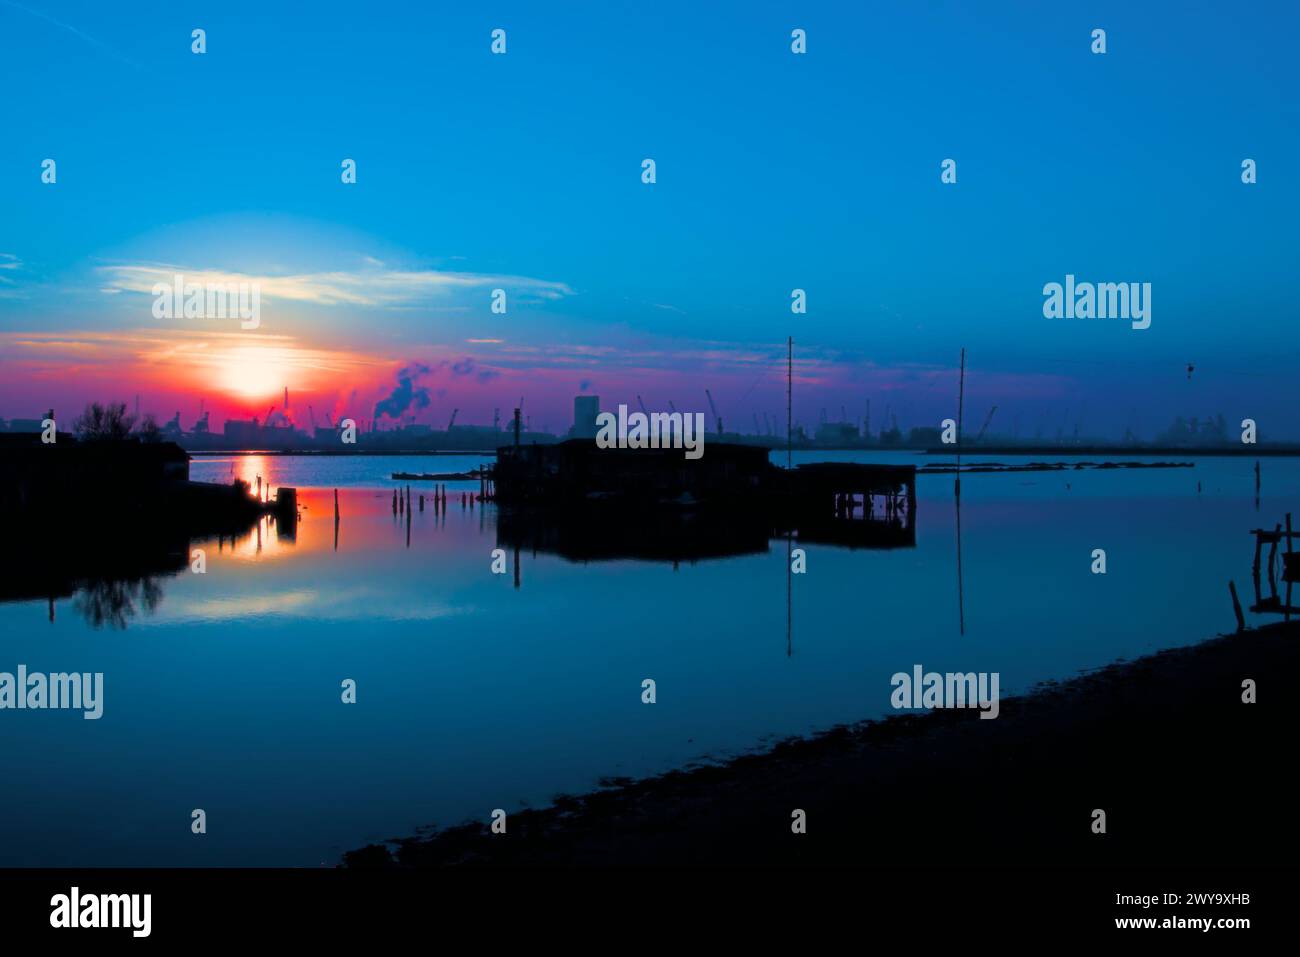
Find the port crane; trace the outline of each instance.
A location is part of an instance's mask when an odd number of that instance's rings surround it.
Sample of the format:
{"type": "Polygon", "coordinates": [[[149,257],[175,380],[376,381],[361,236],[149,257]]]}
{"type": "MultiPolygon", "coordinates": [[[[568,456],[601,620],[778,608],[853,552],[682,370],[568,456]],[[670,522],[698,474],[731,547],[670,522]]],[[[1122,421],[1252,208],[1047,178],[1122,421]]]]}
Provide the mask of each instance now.
{"type": "Polygon", "coordinates": [[[705,392],[711,412],[716,422],[718,435],[721,435],[723,431],[723,424],[709,389],[705,388],[705,392]]]}
{"type": "Polygon", "coordinates": [[[975,443],[980,442],[989,426],[998,407],[995,403],[989,410],[980,429],[975,438],[975,443]]]}
{"type": "Polygon", "coordinates": [[[451,431],[454,425],[459,410],[458,408],[454,408],[451,414],[450,419],[446,428],[447,433],[451,431]]]}

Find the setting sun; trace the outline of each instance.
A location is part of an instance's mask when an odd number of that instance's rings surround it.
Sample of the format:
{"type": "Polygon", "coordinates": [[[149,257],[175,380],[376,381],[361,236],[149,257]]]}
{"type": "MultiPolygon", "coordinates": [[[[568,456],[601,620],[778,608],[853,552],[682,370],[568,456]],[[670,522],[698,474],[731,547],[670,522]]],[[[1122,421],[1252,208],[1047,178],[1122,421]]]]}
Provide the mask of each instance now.
{"type": "Polygon", "coordinates": [[[220,355],[218,360],[221,389],[232,395],[244,398],[256,398],[272,396],[283,388],[297,386],[296,377],[297,369],[281,347],[247,346],[234,348],[220,355]]]}

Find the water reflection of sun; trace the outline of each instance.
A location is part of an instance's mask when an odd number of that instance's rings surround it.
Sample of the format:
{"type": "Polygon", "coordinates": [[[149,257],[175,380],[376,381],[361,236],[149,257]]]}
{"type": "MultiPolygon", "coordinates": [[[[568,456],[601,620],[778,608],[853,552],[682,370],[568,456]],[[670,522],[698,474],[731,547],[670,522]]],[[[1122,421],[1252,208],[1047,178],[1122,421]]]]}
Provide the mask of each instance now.
{"type": "Polygon", "coordinates": [[[281,540],[277,532],[275,519],[269,515],[264,515],[258,519],[257,523],[247,531],[233,538],[217,539],[216,550],[221,556],[240,560],[258,560],[281,557],[287,554],[293,547],[292,543],[281,540]]]}
{"type": "Polygon", "coordinates": [[[232,479],[239,479],[246,482],[256,496],[260,485],[264,499],[273,498],[274,492],[267,493],[273,483],[274,458],[270,456],[254,455],[237,456],[232,464],[232,479]]]}
{"type": "MultiPolygon", "coordinates": [[[[265,514],[247,532],[232,539],[217,540],[218,551],[238,559],[253,559],[274,557],[294,547],[290,542],[282,541],[277,531],[275,518],[265,514]]],[[[227,475],[220,481],[227,482],[238,480],[245,482],[253,496],[260,496],[263,501],[274,501],[278,486],[276,475],[279,470],[276,457],[261,455],[242,455],[232,457],[227,475]]]]}

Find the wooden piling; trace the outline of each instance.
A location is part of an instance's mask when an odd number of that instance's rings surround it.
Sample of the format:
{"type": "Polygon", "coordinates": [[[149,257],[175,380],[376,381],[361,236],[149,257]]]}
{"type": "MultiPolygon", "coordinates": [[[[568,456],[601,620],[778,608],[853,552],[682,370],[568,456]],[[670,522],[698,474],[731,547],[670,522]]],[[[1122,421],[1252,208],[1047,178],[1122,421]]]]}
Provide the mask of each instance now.
{"type": "Polygon", "coordinates": [[[1245,622],[1234,581],[1230,580],[1229,587],[1232,600],[1234,613],[1236,618],[1238,632],[1245,631],[1245,622]]]}
{"type": "Polygon", "coordinates": [[[1270,547],[1270,551],[1268,563],[1268,575],[1271,586],[1274,581],[1274,571],[1276,560],[1278,541],[1280,537],[1281,527],[1281,523],[1276,523],[1274,531],[1277,537],[1273,538],[1270,547]]]}

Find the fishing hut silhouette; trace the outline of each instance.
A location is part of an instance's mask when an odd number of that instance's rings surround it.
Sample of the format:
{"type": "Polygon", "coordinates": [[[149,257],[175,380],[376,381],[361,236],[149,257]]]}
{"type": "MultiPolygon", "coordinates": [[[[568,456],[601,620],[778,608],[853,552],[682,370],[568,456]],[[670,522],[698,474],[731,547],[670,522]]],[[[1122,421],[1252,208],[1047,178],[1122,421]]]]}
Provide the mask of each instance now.
{"type": "Polygon", "coordinates": [[[722,442],[706,443],[702,457],[688,460],[682,449],[600,448],[593,439],[573,439],[550,445],[518,445],[502,447],[485,480],[483,497],[499,505],[498,530],[500,544],[557,554],[575,561],[639,558],[651,560],[686,561],[767,551],[770,538],[795,534],[800,541],[854,548],[915,547],[915,466],[819,463],[783,469],[770,462],[767,448],[722,442]]]}

